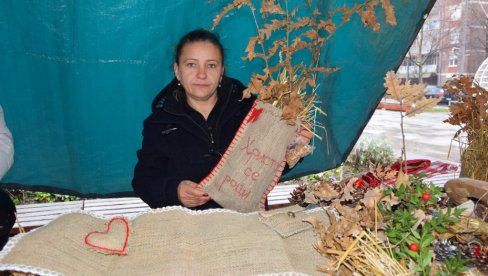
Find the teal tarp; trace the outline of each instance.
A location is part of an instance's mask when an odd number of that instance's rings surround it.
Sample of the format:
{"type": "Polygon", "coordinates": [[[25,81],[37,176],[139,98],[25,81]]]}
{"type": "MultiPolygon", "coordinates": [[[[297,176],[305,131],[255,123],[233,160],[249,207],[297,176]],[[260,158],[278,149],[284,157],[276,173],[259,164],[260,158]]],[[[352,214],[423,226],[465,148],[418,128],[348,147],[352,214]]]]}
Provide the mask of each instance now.
{"type": "MultiPolygon", "coordinates": [[[[83,1],[63,0],[52,1],[6,0],[0,2],[0,103],[4,109],[7,123],[14,135],[16,152],[14,166],[3,180],[6,186],[78,194],[112,195],[132,191],[130,183],[136,159],[136,151],[141,145],[142,120],[150,113],[151,100],[173,76],[171,69],[174,45],[183,34],[198,27],[210,28],[214,17],[229,1],[212,2],[191,0],[162,1],[158,0],[112,0],[108,1],[88,0],[83,1]]],[[[323,109],[329,115],[320,118],[327,130],[322,141],[315,141],[316,151],[284,178],[289,178],[321,171],[337,166],[344,160],[362,131],[384,93],[383,75],[398,66],[434,1],[417,1],[394,0],[398,24],[395,28],[385,24],[383,10],[376,10],[383,27],[377,32],[363,28],[360,18],[356,16],[336,33],[323,50],[321,60],[322,65],[342,68],[337,72],[321,78],[319,90],[323,109]]],[[[217,30],[227,51],[226,66],[228,75],[247,83],[252,72],[260,70],[259,64],[250,64],[242,60],[248,37],[256,33],[251,15],[243,8],[230,17],[224,18],[217,30]]],[[[318,1],[317,4],[324,14],[333,5],[352,5],[355,1],[318,1]]],[[[290,0],[290,5],[297,2],[290,0]]]]}

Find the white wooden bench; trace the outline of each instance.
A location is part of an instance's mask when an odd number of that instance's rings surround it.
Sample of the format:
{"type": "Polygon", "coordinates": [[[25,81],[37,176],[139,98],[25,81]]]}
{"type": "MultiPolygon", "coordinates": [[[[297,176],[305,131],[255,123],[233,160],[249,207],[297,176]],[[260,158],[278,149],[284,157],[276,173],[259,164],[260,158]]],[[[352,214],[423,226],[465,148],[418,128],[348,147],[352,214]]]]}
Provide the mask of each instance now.
{"type": "MultiPolygon", "coordinates": [[[[139,198],[135,197],[127,197],[123,198],[92,199],[67,202],[41,203],[21,205],[17,205],[17,221],[12,232],[16,234],[19,230],[19,226],[27,230],[41,226],[46,224],[63,214],[75,211],[84,210],[97,215],[102,215],[107,217],[129,215],[136,214],[150,209],[150,207],[139,198]]],[[[290,204],[288,200],[290,194],[298,184],[290,185],[278,185],[272,190],[268,196],[268,204],[271,206],[282,206],[290,204]]]]}
{"type": "MultiPolygon", "coordinates": [[[[44,225],[61,215],[70,212],[84,210],[95,214],[109,217],[114,216],[130,215],[139,213],[150,209],[148,205],[138,198],[134,197],[127,197],[123,198],[94,199],[66,202],[44,203],[21,205],[17,205],[17,221],[12,232],[16,234],[19,230],[19,225],[27,230],[44,225]]],[[[290,194],[299,184],[288,184],[286,185],[278,185],[272,190],[268,196],[268,204],[271,209],[290,205],[288,198],[291,198],[290,194]]],[[[459,169],[456,173],[442,174],[438,174],[432,177],[423,179],[425,183],[433,183],[437,186],[442,187],[449,179],[459,178],[459,169]]]]}

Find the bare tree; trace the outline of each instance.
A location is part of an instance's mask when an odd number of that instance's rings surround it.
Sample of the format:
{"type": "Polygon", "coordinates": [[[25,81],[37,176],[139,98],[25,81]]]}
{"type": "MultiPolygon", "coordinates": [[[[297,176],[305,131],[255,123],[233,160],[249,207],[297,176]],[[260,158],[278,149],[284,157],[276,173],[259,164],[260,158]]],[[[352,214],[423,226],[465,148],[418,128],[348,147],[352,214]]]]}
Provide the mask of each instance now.
{"type": "Polygon", "coordinates": [[[468,11],[471,22],[469,23],[471,32],[474,32],[471,36],[467,46],[469,50],[474,51],[481,52],[488,53],[488,0],[476,0],[468,2],[468,11]]]}
{"type": "MultiPolygon", "coordinates": [[[[439,57],[439,53],[443,50],[443,40],[450,35],[450,29],[442,29],[438,26],[426,25],[428,24],[433,24],[428,22],[419,32],[416,38],[410,48],[405,58],[405,62],[407,65],[407,79],[417,79],[419,83],[423,83],[424,75],[424,66],[428,64],[436,64],[439,57]]],[[[440,22],[435,24],[440,25],[440,22]]]]}

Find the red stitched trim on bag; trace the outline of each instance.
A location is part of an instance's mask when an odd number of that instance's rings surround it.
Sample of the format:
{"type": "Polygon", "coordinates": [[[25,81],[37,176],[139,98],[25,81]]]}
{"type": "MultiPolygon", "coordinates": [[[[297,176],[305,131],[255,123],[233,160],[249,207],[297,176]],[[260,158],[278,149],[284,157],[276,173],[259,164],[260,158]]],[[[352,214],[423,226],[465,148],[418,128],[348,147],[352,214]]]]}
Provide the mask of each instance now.
{"type": "Polygon", "coordinates": [[[125,250],[128,242],[129,234],[129,227],[128,222],[125,218],[121,217],[114,217],[109,221],[107,226],[107,230],[103,232],[99,231],[93,231],[84,236],[84,244],[91,247],[99,249],[106,252],[115,253],[126,256],[128,254],[125,250]],[[114,249],[98,246],[89,242],[88,239],[91,235],[98,234],[103,234],[101,235],[107,234],[110,230],[111,225],[114,220],[120,220],[125,224],[126,230],[126,234],[124,243],[122,249],[114,249]]]}
{"type": "Polygon", "coordinates": [[[253,111],[256,107],[258,103],[254,102],[252,107],[244,119],[241,123],[235,136],[231,143],[225,152],[220,160],[210,173],[210,174],[203,179],[198,185],[197,187],[201,188],[208,184],[211,178],[213,178],[215,174],[217,174],[222,167],[223,167],[224,163],[227,159],[228,156],[240,139],[244,130],[244,129],[248,124],[247,122],[253,111]]]}

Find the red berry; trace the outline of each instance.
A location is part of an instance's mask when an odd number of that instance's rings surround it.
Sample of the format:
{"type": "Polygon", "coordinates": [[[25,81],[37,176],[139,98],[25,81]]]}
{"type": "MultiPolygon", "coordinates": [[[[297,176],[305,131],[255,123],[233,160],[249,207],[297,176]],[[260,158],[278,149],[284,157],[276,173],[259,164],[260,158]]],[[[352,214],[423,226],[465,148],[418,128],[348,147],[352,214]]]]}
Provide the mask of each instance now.
{"type": "Polygon", "coordinates": [[[365,184],[363,180],[359,178],[356,180],[355,180],[353,184],[354,184],[355,188],[358,188],[359,189],[365,186],[365,184]]]}
{"type": "Polygon", "coordinates": [[[475,245],[473,252],[474,256],[476,256],[476,257],[480,255],[480,251],[481,251],[480,247],[476,246],[475,245]]]}
{"type": "Polygon", "coordinates": [[[417,252],[419,250],[419,246],[415,243],[413,243],[409,245],[409,249],[412,251],[417,252]]]}
{"type": "Polygon", "coordinates": [[[430,200],[431,196],[429,193],[423,193],[422,198],[422,199],[426,201],[430,200]]]}

